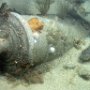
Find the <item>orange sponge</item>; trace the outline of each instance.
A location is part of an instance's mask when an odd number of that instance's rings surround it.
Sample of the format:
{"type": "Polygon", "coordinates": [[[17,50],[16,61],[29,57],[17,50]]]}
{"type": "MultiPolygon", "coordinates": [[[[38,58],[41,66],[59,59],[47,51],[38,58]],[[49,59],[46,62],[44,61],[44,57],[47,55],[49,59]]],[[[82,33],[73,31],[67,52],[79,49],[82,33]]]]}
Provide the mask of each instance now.
{"type": "Polygon", "coordinates": [[[33,30],[31,31],[39,31],[43,29],[44,25],[44,23],[37,18],[33,18],[29,20],[28,23],[29,24],[31,29],[33,30]]]}

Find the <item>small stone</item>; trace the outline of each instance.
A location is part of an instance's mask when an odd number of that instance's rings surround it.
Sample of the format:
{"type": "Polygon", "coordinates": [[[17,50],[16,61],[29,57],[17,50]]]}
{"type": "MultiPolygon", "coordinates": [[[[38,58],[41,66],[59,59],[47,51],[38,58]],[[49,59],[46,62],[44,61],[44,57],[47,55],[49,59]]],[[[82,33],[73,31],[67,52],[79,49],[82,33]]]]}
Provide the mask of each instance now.
{"type": "Polygon", "coordinates": [[[90,45],[88,48],[83,51],[82,52],[79,58],[81,62],[86,62],[90,61],[90,45]]]}
{"type": "Polygon", "coordinates": [[[78,74],[82,79],[86,80],[90,80],[90,70],[84,69],[86,68],[82,68],[78,70],[78,74]]]}
{"type": "Polygon", "coordinates": [[[75,65],[71,63],[68,63],[62,66],[64,67],[62,68],[67,69],[75,69],[76,65],[75,65]]]}

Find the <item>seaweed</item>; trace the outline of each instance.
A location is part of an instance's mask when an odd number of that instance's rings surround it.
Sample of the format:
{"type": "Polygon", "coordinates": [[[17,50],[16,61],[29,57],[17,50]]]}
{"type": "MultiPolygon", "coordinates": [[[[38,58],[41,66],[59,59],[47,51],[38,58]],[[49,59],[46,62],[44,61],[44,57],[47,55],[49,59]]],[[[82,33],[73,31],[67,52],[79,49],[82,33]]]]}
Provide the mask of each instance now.
{"type": "Polygon", "coordinates": [[[37,0],[35,1],[37,5],[36,6],[40,12],[42,16],[43,15],[46,15],[49,9],[51,4],[54,3],[54,0],[37,0]]]}

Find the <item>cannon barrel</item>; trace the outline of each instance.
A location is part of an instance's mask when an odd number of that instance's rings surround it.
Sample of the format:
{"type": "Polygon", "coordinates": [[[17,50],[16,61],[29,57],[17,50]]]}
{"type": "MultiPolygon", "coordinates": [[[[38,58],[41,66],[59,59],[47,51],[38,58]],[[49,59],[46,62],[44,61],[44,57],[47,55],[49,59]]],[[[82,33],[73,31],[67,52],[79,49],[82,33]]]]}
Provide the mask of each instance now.
{"type": "MultiPolygon", "coordinates": [[[[16,13],[12,12],[9,15],[9,17],[5,19],[5,18],[0,17],[0,19],[2,23],[0,23],[0,65],[1,69],[0,71],[4,73],[8,73],[14,76],[20,77],[22,76],[34,67],[42,63],[56,59],[60,57],[70,49],[73,47],[73,42],[75,38],[75,36],[77,37],[77,33],[76,35],[72,35],[68,35],[67,31],[60,29],[60,26],[58,22],[51,20],[41,18],[45,25],[42,31],[40,32],[32,32],[32,31],[29,25],[25,19],[20,15],[16,13]],[[49,26],[49,22],[50,24],[52,26],[49,26]]],[[[37,17],[37,18],[41,19],[38,17],[37,17]]],[[[71,32],[73,32],[72,30],[71,32]]]]}

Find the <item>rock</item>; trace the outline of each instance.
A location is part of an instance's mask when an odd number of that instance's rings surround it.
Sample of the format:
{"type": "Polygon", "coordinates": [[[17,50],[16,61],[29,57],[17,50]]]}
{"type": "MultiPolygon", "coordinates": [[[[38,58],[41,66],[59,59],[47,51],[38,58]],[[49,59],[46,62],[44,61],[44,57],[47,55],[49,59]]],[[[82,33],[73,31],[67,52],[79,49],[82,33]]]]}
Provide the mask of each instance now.
{"type": "Polygon", "coordinates": [[[81,68],[78,70],[78,74],[82,79],[86,80],[90,80],[90,70],[89,70],[85,68],[81,68]]]}
{"type": "Polygon", "coordinates": [[[63,65],[63,68],[66,69],[75,69],[76,65],[71,63],[66,63],[68,64],[63,65]]]}
{"type": "Polygon", "coordinates": [[[88,48],[83,51],[82,52],[79,58],[81,62],[86,62],[90,61],[90,45],[88,48]]]}

